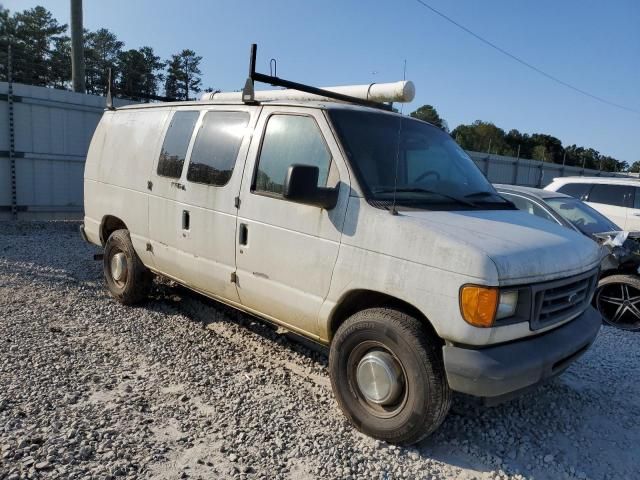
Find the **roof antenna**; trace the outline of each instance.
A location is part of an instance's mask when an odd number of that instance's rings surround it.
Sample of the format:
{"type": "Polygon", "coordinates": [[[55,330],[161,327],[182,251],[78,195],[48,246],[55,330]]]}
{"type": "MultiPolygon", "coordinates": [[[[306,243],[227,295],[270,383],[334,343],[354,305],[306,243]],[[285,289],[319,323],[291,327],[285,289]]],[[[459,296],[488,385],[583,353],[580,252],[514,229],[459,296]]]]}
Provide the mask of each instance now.
{"type": "Polygon", "coordinates": [[[111,91],[112,85],[112,70],[110,67],[108,70],[108,84],[107,89],[106,104],[106,108],[109,110],[115,110],[115,107],[113,105],[112,95],[111,91]]]}
{"type": "MultiPolygon", "coordinates": [[[[397,143],[396,154],[395,173],[393,195],[393,200],[390,212],[393,215],[398,215],[398,212],[396,208],[397,184],[398,178],[398,169],[400,153],[400,147],[402,130],[403,118],[402,119],[404,103],[401,104],[400,114],[398,134],[397,143]]],[[[405,58],[403,69],[403,80],[406,80],[406,68],[407,62],[405,58]]]]}

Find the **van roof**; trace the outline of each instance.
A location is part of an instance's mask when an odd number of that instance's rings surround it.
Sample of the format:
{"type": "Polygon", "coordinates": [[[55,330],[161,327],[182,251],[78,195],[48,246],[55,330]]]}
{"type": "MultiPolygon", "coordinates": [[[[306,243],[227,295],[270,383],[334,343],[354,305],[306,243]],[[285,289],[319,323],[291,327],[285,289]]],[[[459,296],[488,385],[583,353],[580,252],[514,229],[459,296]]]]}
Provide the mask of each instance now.
{"type": "MultiPolygon", "coordinates": [[[[356,105],[344,102],[316,101],[271,100],[266,101],[261,101],[255,104],[259,106],[269,105],[272,106],[281,106],[302,107],[329,110],[327,109],[348,109],[395,115],[402,115],[398,113],[365,106],[356,105]]],[[[152,108],[169,108],[189,106],[200,107],[215,105],[236,105],[243,106],[252,104],[246,104],[240,101],[227,101],[213,100],[209,101],[205,100],[195,100],[193,101],[167,102],[145,103],[132,104],[116,108],[116,110],[131,110],[152,108]]]]}

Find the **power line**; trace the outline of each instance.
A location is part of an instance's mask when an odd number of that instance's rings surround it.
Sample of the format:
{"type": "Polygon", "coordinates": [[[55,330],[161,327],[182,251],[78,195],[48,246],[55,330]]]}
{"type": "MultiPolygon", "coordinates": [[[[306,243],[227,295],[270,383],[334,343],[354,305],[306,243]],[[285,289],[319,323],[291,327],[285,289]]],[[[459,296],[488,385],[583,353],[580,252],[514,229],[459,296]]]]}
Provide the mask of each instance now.
{"type": "Polygon", "coordinates": [[[422,0],[415,0],[421,5],[474,37],[494,49],[532,70],[542,75],[551,80],[575,91],[581,94],[611,106],[619,108],[640,115],[640,111],[608,100],[588,92],[564,81],[546,72],[498,46],[490,41],[482,37],[443,13],[434,8],[422,0]]]}

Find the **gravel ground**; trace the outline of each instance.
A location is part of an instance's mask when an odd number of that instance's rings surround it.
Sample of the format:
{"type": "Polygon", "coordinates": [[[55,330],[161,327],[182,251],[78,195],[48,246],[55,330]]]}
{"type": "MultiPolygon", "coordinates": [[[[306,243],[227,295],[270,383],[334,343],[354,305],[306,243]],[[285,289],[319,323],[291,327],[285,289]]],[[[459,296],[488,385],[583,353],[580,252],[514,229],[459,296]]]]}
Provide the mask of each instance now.
{"type": "Polygon", "coordinates": [[[468,479],[537,478],[639,478],[640,458],[636,453],[640,440],[639,336],[604,327],[593,348],[563,375],[519,400],[487,409],[466,398],[456,398],[451,413],[438,432],[414,448],[398,448],[361,435],[346,423],[331,394],[325,355],[260,322],[174,285],[159,283],[150,302],[138,308],[121,307],[104,292],[100,262],[91,260],[96,250],[80,241],[75,223],[0,223],[0,478],[230,478],[455,478],[468,479]]]}

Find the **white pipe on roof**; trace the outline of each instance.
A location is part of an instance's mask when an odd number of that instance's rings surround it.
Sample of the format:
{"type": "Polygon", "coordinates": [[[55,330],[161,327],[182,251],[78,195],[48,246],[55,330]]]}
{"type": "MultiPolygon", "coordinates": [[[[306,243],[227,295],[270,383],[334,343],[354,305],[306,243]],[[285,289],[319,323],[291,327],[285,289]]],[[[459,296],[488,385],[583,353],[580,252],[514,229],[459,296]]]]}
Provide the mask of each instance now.
{"type": "MultiPolygon", "coordinates": [[[[374,83],[362,85],[357,85],[326,87],[322,87],[322,89],[366,100],[377,102],[411,102],[415,95],[415,87],[412,81],[399,81],[390,83],[374,83]]],[[[255,101],[281,100],[308,101],[337,101],[330,98],[290,89],[280,90],[255,90],[255,101]]],[[[203,94],[200,99],[204,101],[216,100],[223,101],[242,101],[242,92],[212,92],[203,94]]]]}

